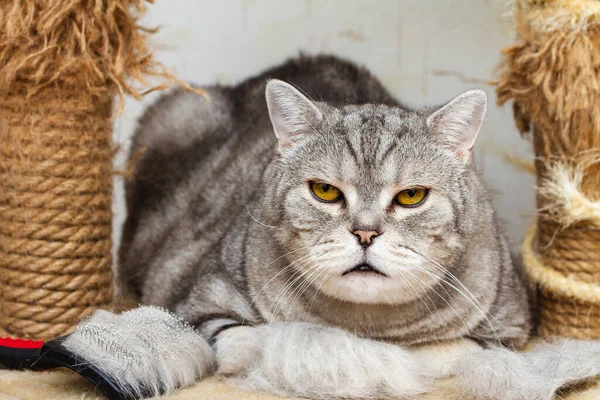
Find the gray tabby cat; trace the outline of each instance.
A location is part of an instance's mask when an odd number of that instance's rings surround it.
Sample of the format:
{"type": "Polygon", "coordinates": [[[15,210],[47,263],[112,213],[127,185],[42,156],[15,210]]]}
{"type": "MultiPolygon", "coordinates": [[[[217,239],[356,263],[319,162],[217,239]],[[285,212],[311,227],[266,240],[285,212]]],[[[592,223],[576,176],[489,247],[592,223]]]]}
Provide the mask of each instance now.
{"type": "Polygon", "coordinates": [[[439,110],[409,111],[399,105],[369,72],[331,57],[296,59],[234,87],[207,87],[210,101],[187,91],[176,91],[151,106],[141,120],[133,141],[131,153],[147,148],[127,186],[128,213],[120,255],[120,278],[141,302],[168,308],[211,336],[220,326],[235,324],[255,325],[278,321],[306,322],[342,328],[364,337],[411,345],[465,337],[522,346],[529,333],[529,318],[525,288],[514,267],[486,191],[473,166],[471,150],[485,114],[487,100],[483,91],[466,92],[439,110]],[[306,95],[283,81],[267,79],[282,79],[299,87],[306,95]],[[424,198],[410,205],[410,195],[424,198]]]}
{"type": "MultiPolygon", "coordinates": [[[[216,373],[234,377],[246,387],[294,396],[318,398],[407,398],[427,390],[429,380],[436,377],[455,373],[444,368],[460,354],[478,352],[481,346],[500,345],[519,348],[527,341],[532,324],[525,285],[510,257],[486,190],[474,168],[472,149],[486,112],[486,96],[480,89],[466,92],[442,107],[411,111],[400,105],[367,70],[331,56],[299,57],[233,87],[214,86],[206,88],[210,100],[181,89],[163,97],[145,112],[133,140],[131,155],[146,149],[126,187],[128,212],[121,249],[119,275],[125,291],[141,303],[165,307],[195,326],[214,347],[204,357],[215,357],[216,373]],[[451,348],[427,352],[439,342],[452,343],[451,348]]],[[[462,366],[462,373],[478,368],[482,363],[462,366]]],[[[207,366],[198,376],[211,372],[207,366]]]]}

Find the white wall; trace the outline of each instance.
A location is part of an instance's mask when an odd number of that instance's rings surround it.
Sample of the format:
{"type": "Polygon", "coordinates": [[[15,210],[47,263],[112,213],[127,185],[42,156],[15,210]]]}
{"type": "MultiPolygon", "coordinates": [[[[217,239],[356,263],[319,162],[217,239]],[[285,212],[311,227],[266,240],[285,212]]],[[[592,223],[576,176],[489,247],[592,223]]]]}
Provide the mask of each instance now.
{"type": "MultiPolygon", "coordinates": [[[[183,79],[201,84],[217,82],[227,84],[237,82],[302,51],[308,53],[335,53],[365,65],[402,101],[407,105],[439,104],[470,88],[484,87],[490,96],[489,112],[477,146],[477,156],[481,171],[492,191],[498,211],[513,245],[517,247],[534,213],[534,179],[507,162],[502,155],[506,153],[530,159],[530,144],[520,138],[515,128],[509,107],[497,108],[493,88],[485,83],[492,77],[500,56],[500,48],[512,42],[510,27],[502,3],[496,0],[475,1],[471,0],[248,0],[158,0],[149,9],[144,21],[147,26],[160,26],[162,30],[151,39],[156,56],[183,79]]],[[[115,124],[115,140],[126,151],[135,121],[144,106],[128,99],[125,111],[115,124]]],[[[121,225],[124,215],[121,184],[117,183],[116,195],[116,227],[121,225]]],[[[115,243],[120,239],[120,228],[116,228],[115,243]]],[[[151,101],[155,96],[149,96],[143,103],[151,101]]]]}

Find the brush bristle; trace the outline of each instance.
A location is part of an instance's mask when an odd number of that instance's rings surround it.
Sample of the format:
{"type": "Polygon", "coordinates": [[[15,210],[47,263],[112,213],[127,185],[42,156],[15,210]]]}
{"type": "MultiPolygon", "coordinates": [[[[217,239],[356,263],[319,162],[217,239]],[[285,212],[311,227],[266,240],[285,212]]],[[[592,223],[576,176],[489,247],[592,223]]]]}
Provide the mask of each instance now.
{"type": "Polygon", "coordinates": [[[67,338],[63,344],[65,348],[101,371],[109,379],[118,385],[123,394],[136,397],[165,395],[177,388],[188,386],[212,371],[215,357],[212,348],[204,338],[186,322],[165,310],[159,308],[145,306],[120,314],[115,314],[105,311],[99,311],[78,326],[76,331],[67,338]]]}

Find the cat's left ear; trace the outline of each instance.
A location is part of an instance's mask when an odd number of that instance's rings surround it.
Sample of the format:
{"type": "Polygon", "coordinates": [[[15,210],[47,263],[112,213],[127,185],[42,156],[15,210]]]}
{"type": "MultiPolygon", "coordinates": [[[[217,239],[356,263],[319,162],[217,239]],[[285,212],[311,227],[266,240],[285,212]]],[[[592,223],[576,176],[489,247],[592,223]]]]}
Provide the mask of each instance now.
{"type": "Polygon", "coordinates": [[[472,148],[483,123],[487,107],[487,97],[484,91],[480,90],[471,90],[460,95],[427,118],[427,125],[433,133],[437,134],[445,145],[450,149],[455,152],[458,157],[466,162],[471,159],[472,148]]]}
{"type": "Polygon", "coordinates": [[[272,79],[267,83],[266,88],[265,95],[271,121],[281,150],[288,148],[295,142],[307,134],[312,134],[316,125],[322,118],[322,113],[313,102],[288,83],[276,79],[272,79]]]}

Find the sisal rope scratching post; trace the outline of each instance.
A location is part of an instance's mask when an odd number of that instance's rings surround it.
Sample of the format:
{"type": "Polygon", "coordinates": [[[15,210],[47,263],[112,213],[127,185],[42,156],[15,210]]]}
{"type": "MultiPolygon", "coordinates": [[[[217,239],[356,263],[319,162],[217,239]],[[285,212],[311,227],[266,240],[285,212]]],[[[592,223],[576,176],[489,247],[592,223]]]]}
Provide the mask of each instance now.
{"type": "MultiPolygon", "coordinates": [[[[46,340],[68,333],[77,322],[98,308],[111,306],[113,289],[111,241],[113,167],[112,120],[113,97],[118,94],[122,104],[126,94],[141,98],[139,91],[128,83],[129,77],[146,86],[145,76],[155,76],[179,82],[151,57],[146,42],[149,31],[138,27],[138,18],[144,12],[145,0],[72,0],[66,1],[14,0],[0,2],[0,329],[13,336],[46,340]]],[[[166,84],[148,90],[165,88],[166,84]]]]}
{"type": "Polygon", "coordinates": [[[521,133],[531,133],[536,159],[538,219],[527,235],[523,245],[523,258],[528,274],[538,286],[539,333],[543,336],[564,336],[585,339],[600,339],[600,2],[593,0],[514,0],[514,15],[519,38],[517,43],[504,49],[504,63],[497,89],[499,105],[512,99],[515,120],[521,133]]]}

